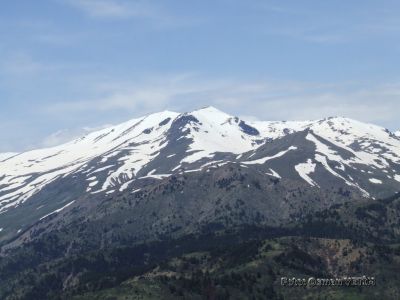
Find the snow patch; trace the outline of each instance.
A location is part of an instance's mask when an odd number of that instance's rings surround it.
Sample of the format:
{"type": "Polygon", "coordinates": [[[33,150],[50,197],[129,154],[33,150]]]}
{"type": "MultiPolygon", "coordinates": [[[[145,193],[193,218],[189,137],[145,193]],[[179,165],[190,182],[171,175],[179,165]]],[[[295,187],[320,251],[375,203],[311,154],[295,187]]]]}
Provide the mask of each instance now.
{"type": "Polygon", "coordinates": [[[318,186],[318,184],[313,180],[308,175],[315,172],[316,164],[311,161],[313,160],[309,159],[308,159],[306,163],[299,164],[295,166],[295,168],[299,175],[308,183],[312,186],[318,186]]]}
{"type": "Polygon", "coordinates": [[[321,163],[325,168],[325,169],[333,175],[341,179],[348,185],[356,188],[361,191],[365,198],[370,196],[368,192],[361,188],[357,183],[353,183],[349,181],[345,178],[339,174],[334,171],[329,165],[326,157],[322,155],[318,154],[315,156],[315,160],[321,163]]]}
{"type": "Polygon", "coordinates": [[[215,152],[227,152],[236,154],[240,154],[255,149],[254,142],[260,138],[244,133],[239,126],[241,120],[231,116],[213,107],[208,107],[195,111],[190,114],[198,120],[200,124],[188,124],[183,128],[191,130],[187,137],[192,140],[189,151],[194,152],[183,159],[181,162],[192,163],[206,157],[212,158],[215,152]]]}
{"type": "Polygon", "coordinates": [[[102,167],[97,169],[90,173],[88,174],[90,175],[106,170],[110,168],[114,167],[114,165],[107,165],[109,166],[102,167]]]}
{"type": "Polygon", "coordinates": [[[270,169],[271,173],[265,173],[268,175],[281,179],[282,178],[277,172],[270,168],[269,171],[270,169]]]}
{"type": "Polygon", "coordinates": [[[380,180],[375,178],[371,178],[368,180],[372,183],[377,184],[382,184],[383,183],[382,180],[380,180]]]}
{"type": "Polygon", "coordinates": [[[132,180],[128,181],[121,185],[120,189],[118,190],[121,192],[122,192],[128,188],[128,186],[135,180],[132,180]]]}
{"type": "Polygon", "coordinates": [[[194,169],[190,170],[186,170],[182,172],[184,173],[188,173],[199,172],[203,170],[201,169],[194,169]]]}
{"type": "Polygon", "coordinates": [[[98,183],[98,181],[92,181],[94,182],[90,182],[88,186],[91,187],[93,187],[97,185],[98,183]]]}
{"type": "Polygon", "coordinates": [[[61,212],[63,210],[71,205],[76,201],[74,200],[70,202],[61,208],[54,211],[40,218],[40,220],[42,220],[47,217],[53,214],[61,212]]]}
{"type": "Polygon", "coordinates": [[[290,151],[295,150],[297,150],[297,147],[293,146],[291,146],[286,150],[282,151],[272,156],[268,157],[266,157],[259,159],[251,161],[242,162],[242,164],[250,165],[255,164],[263,164],[270,160],[278,158],[283,156],[290,151]]]}
{"type": "Polygon", "coordinates": [[[149,178],[160,179],[160,180],[164,178],[166,178],[172,175],[173,174],[157,174],[153,175],[149,175],[141,177],[138,178],[140,179],[149,178]]]}

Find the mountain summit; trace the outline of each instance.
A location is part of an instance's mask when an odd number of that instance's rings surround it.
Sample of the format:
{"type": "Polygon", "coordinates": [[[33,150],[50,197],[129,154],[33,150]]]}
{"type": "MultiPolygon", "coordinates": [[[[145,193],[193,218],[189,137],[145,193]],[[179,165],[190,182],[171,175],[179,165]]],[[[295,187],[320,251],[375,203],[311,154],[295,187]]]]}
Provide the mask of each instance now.
{"type": "Polygon", "coordinates": [[[272,180],[284,183],[281,192],[275,191],[277,199],[295,188],[317,195],[327,194],[336,196],[325,197],[320,207],[325,207],[340,201],[339,197],[374,198],[387,196],[400,190],[400,140],[384,128],[346,118],[336,117],[312,121],[295,122],[291,121],[247,121],[225,113],[213,107],[206,107],[192,112],[180,113],[166,111],[149,115],[91,133],[63,145],[16,154],[0,154],[0,241],[18,236],[38,222],[42,223],[51,218],[82,209],[92,209],[104,200],[142,192],[148,188],[157,186],[179,176],[208,180],[206,185],[218,185],[219,180],[228,182],[233,179],[227,175],[235,176],[245,170],[257,183],[272,180]],[[239,170],[236,175],[232,170],[239,170]],[[210,174],[217,177],[208,178],[210,174]]]}

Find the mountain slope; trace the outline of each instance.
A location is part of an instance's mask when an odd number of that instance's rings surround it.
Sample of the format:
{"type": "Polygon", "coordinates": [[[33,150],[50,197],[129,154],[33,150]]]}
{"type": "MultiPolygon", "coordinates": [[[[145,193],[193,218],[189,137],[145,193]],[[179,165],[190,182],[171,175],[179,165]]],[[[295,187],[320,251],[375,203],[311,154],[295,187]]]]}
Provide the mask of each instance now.
{"type": "Polygon", "coordinates": [[[162,112],[136,119],[90,134],[60,146],[11,155],[7,154],[0,163],[0,299],[81,299],[123,297],[134,294],[140,297],[201,298],[214,292],[221,299],[244,299],[268,294],[271,299],[302,297],[341,299],[363,294],[372,298],[379,294],[389,299],[397,299],[399,244],[400,139],[384,128],[344,118],[329,118],[315,121],[295,122],[249,122],[209,107],[187,113],[162,112]],[[359,289],[302,289],[300,293],[280,287],[278,275],[297,276],[316,276],[359,275],[360,270],[387,278],[372,294],[359,289]]]}
{"type": "Polygon", "coordinates": [[[11,152],[7,152],[5,153],[0,153],[0,162],[9,158],[18,154],[18,153],[11,152]]]}
{"type": "MultiPolygon", "coordinates": [[[[200,173],[199,177],[204,177],[204,172],[214,173],[214,169],[229,165],[233,168],[249,169],[249,173],[256,173],[259,181],[274,179],[292,182],[271,199],[285,198],[292,185],[324,195],[324,204],[316,206],[322,209],[338,202],[332,191],[340,191],[343,197],[358,199],[362,197],[384,197],[400,190],[400,140],[384,128],[344,118],[329,118],[315,121],[297,122],[248,122],[209,107],[188,113],[179,114],[167,111],[150,115],[92,133],[60,146],[17,154],[0,162],[0,241],[21,236],[36,223],[46,222],[47,217],[70,211],[80,207],[95,209],[103,199],[116,198],[123,194],[137,193],[144,189],[157,186],[172,176],[179,176],[183,174],[200,173]]],[[[215,184],[215,177],[207,181],[207,187],[215,184]]],[[[286,215],[281,208],[281,216],[286,215]]],[[[267,217],[268,211],[262,214],[267,217]]],[[[267,206],[262,209],[269,211],[267,206]]]]}
{"type": "Polygon", "coordinates": [[[252,299],[255,295],[272,299],[314,299],[323,297],[329,299],[375,299],[380,296],[386,299],[398,299],[400,291],[398,285],[398,273],[400,253],[399,236],[400,193],[387,199],[379,200],[368,199],[362,203],[348,202],[317,213],[312,213],[297,221],[278,227],[252,226],[210,228],[195,235],[189,234],[181,237],[137,244],[125,239],[117,225],[112,226],[113,232],[108,232],[98,228],[112,244],[106,246],[102,243],[90,250],[81,247],[80,238],[90,242],[89,235],[75,224],[76,233],[69,228],[48,233],[40,239],[26,244],[13,250],[9,255],[0,259],[0,297],[6,299],[108,299],[112,297],[119,299],[133,295],[138,298],[161,299],[204,298],[211,290],[220,295],[220,299],[252,299]],[[377,286],[357,288],[338,287],[286,288],[281,286],[279,277],[322,278],[333,278],[363,275],[376,278],[377,286]],[[58,252],[65,253],[59,258],[58,252]]]}

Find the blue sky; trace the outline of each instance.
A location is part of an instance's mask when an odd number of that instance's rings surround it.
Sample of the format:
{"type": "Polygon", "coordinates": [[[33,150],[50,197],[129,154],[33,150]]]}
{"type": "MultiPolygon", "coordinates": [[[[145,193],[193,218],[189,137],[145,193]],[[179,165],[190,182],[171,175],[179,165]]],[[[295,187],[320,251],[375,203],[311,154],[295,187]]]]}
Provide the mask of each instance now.
{"type": "Polygon", "coordinates": [[[265,120],[312,119],[338,115],[375,123],[393,130],[400,129],[400,2],[388,0],[325,0],[283,0],[279,1],[259,0],[215,0],[211,1],[171,0],[156,1],[92,0],[21,0],[3,2],[0,12],[0,152],[18,151],[57,144],[90,130],[160,110],[188,111],[207,105],[212,105],[231,114],[265,120]]]}

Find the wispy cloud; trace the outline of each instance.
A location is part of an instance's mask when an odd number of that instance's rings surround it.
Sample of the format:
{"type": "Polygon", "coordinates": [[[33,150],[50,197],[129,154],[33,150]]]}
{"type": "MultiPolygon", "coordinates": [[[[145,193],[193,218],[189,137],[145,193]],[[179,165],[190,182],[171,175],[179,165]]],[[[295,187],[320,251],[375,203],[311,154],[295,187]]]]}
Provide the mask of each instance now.
{"type": "Polygon", "coordinates": [[[228,113],[250,120],[301,120],[318,119],[330,116],[342,116],[373,123],[395,130],[399,129],[398,111],[400,111],[400,81],[389,84],[369,84],[365,82],[321,83],[294,81],[280,81],[266,80],[246,81],[238,79],[223,79],[191,74],[166,75],[150,76],[142,80],[113,81],[108,78],[101,80],[97,78],[76,79],[85,83],[78,88],[87,89],[80,91],[89,96],[80,96],[60,101],[46,102],[35,106],[35,116],[47,121],[45,133],[41,137],[29,130],[34,128],[33,123],[29,123],[30,128],[20,120],[13,125],[3,124],[6,132],[9,128],[22,128],[16,130],[27,133],[23,135],[26,141],[14,140],[14,135],[3,142],[1,151],[18,150],[52,146],[66,142],[87,133],[105,127],[100,125],[106,123],[117,124],[129,119],[164,110],[183,112],[190,111],[206,105],[212,105],[228,113]],[[35,137],[33,142],[31,136],[35,137]]]}
{"type": "Polygon", "coordinates": [[[66,0],[66,3],[71,5],[76,8],[82,11],[88,15],[92,17],[101,18],[130,18],[134,17],[143,18],[158,18],[164,16],[161,12],[158,6],[153,5],[148,2],[139,1],[131,0],[133,1],[113,0],[66,0]]]}
{"type": "Polygon", "coordinates": [[[266,34],[271,35],[284,37],[313,43],[322,44],[339,44],[344,43],[350,41],[355,34],[350,28],[347,32],[342,32],[337,30],[323,29],[315,27],[293,27],[289,28],[277,28],[266,30],[266,34]]]}
{"type": "Polygon", "coordinates": [[[56,103],[48,108],[49,113],[54,114],[65,112],[83,113],[92,112],[109,112],[128,111],[135,116],[166,109],[185,111],[191,110],[203,105],[213,105],[233,114],[252,116],[262,120],[288,120],[317,119],[329,116],[343,116],[392,127],[399,126],[397,113],[400,109],[400,84],[371,85],[368,89],[361,84],[348,83],[330,84],[295,82],[282,82],[263,80],[252,82],[246,82],[235,80],[207,80],[194,76],[171,76],[169,80],[155,80],[139,84],[127,83],[102,86],[97,85],[103,96],[77,101],[69,101],[56,103]]]}
{"type": "Polygon", "coordinates": [[[392,22],[381,22],[377,23],[372,22],[370,23],[353,25],[353,24],[342,25],[318,26],[298,26],[277,28],[271,29],[266,31],[266,34],[284,37],[317,44],[328,44],[326,45],[341,44],[355,42],[362,40],[366,40],[375,39],[383,36],[384,35],[395,35],[400,33],[400,25],[392,22]]]}
{"type": "Polygon", "coordinates": [[[77,128],[79,129],[69,129],[59,130],[45,137],[42,142],[40,146],[43,147],[51,147],[59,145],[65,142],[70,141],[76,138],[85,134],[86,133],[84,130],[77,128]]]}
{"type": "Polygon", "coordinates": [[[52,32],[47,32],[43,33],[44,32],[41,33],[32,35],[31,38],[32,41],[47,45],[58,46],[62,47],[67,46],[75,45],[82,41],[83,40],[88,38],[87,34],[81,33],[70,33],[60,32],[56,33],[52,32]]]}
{"type": "Polygon", "coordinates": [[[65,129],[59,130],[45,137],[42,141],[39,146],[42,147],[51,147],[59,145],[73,140],[91,132],[103,129],[112,126],[111,124],[103,124],[105,125],[94,127],[89,127],[77,128],[65,129]]]}
{"type": "Polygon", "coordinates": [[[43,71],[46,71],[52,68],[52,67],[46,64],[33,59],[30,55],[20,52],[12,55],[0,62],[0,65],[3,73],[7,73],[16,75],[23,74],[36,74],[43,71]]]}
{"type": "Polygon", "coordinates": [[[103,82],[95,82],[88,86],[92,93],[100,96],[83,99],[79,101],[71,100],[55,103],[46,108],[49,113],[68,112],[78,112],[95,111],[99,112],[110,111],[118,112],[119,111],[127,111],[139,113],[146,113],[152,111],[156,111],[170,107],[180,108],[182,104],[178,99],[182,97],[188,97],[188,102],[192,100],[191,95],[198,95],[203,89],[206,91],[211,87],[208,85],[203,87],[190,82],[190,75],[184,74],[179,75],[173,75],[163,79],[157,76],[150,80],[146,80],[138,82],[113,82],[108,79],[103,82]],[[175,105],[174,100],[178,100],[175,105]]]}
{"type": "Polygon", "coordinates": [[[265,32],[268,34],[319,44],[339,44],[348,43],[361,40],[375,39],[383,36],[392,35],[398,35],[400,32],[400,23],[396,13],[397,9],[388,9],[391,5],[380,5],[374,6],[374,13],[371,15],[371,9],[355,7],[350,3],[338,3],[335,9],[331,4],[310,6],[304,5],[293,5],[272,1],[254,1],[253,5],[261,10],[268,13],[272,16],[271,20],[278,20],[278,23],[273,23],[265,32]],[[347,10],[337,15],[337,9],[347,10]],[[281,20],[288,20],[288,22],[281,22],[281,20]]]}

